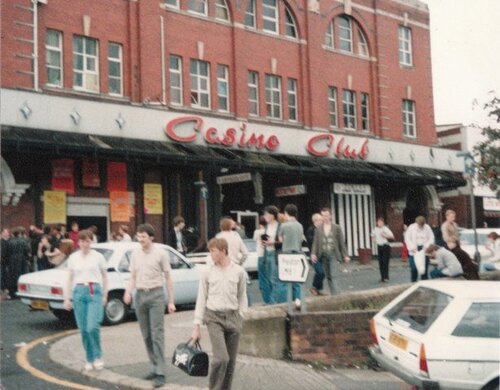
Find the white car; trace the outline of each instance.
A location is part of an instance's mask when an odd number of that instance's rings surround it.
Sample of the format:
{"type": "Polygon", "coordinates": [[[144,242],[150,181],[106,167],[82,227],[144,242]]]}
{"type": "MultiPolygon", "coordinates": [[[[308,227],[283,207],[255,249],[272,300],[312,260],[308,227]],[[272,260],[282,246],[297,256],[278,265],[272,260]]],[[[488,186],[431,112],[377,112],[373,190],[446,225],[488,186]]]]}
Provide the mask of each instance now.
{"type": "Polygon", "coordinates": [[[373,345],[370,349],[370,354],[383,368],[415,386],[425,389],[484,389],[498,389],[500,369],[500,282],[488,281],[430,280],[417,283],[402,293],[372,318],[370,326],[373,345]]]}
{"type": "MultiPolygon", "coordinates": [[[[486,261],[493,256],[493,252],[486,246],[488,239],[487,237],[489,233],[494,232],[500,235],[500,229],[490,228],[476,228],[478,239],[478,250],[481,256],[481,261],[485,260],[486,261]]],[[[468,253],[471,258],[474,259],[475,247],[474,229],[461,229],[459,233],[460,239],[460,245],[463,250],[468,253]]]]}
{"type": "MultiPolygon", "coordinates": [[[[124,304],[123,295],[130,278],[129,266],[132,251],[141,245],[136,242],[111,242],[95,244],[91,247],[103,254],[106,260],[108,275],[108,300],[104,313],[104,324],[114,325],[123,321],[127,315],[134,308],[124,304]]],[[[36,310],[51,310],[55,316],[62,320],[67,320],[73,318],[73,313],[65,310],[63,306],[64,291],[66,288],[68,275],[66,261],[58,267],[53,269],[26,274],[21,276],[18,281],[18,295],[23,303],[36,310]]],[[[200,274],[199,270],[193,265],[189,264],[183,256],[171,247],[160,244],[153,244],[161,247],[168,253],[172,270],[172,277],[174,288],[176,305],[195,304],[197,296],[200,274]]]]}

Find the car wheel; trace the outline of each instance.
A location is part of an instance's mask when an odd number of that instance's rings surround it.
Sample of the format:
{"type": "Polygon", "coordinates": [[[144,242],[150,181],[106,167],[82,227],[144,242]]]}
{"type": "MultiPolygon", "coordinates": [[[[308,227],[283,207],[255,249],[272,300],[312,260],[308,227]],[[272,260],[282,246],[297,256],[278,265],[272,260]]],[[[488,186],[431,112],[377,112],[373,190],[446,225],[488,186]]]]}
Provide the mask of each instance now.
{"type": "Polygon", "coordinates": [[[75,323],[75,319],[74,316],[73,311],[55,309],[51,311],[61,322],[68,323],[75,323]]]}
{"type": "Polygon", "coordinates": [[[109,293],[107,303],[104,309],[104,317],[103,322],[107,325],[116,325],[122,322],[125,318],[128,310],[127,305],[123,301],[121,293],[117,292],[109,293]]]}

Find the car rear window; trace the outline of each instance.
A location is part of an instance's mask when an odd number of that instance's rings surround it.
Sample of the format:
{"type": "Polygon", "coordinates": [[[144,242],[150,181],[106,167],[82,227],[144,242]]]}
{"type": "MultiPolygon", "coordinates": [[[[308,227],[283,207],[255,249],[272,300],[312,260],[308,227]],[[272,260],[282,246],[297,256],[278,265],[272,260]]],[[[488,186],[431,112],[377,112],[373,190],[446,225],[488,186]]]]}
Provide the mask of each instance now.
{"type": "Polygon", "coordinates": [[[453,299],[450,295],[431,289],[423,287],[419,287],[385,314],[385,318],[398,323],[424,334],[453,299]]]}
{"type": "Polygon", "coordinates": [[[500,303],[473,303],[453,332],[452,335],[460,337],[498,338],[500,338],[500,303]]]}
{"type": "Polygon", "coordinates": [[[111,257],[113,253],[113,251],[112,249],[100,248],[92,248],[103,255],[106,261],[108,261],[111,257]]]}

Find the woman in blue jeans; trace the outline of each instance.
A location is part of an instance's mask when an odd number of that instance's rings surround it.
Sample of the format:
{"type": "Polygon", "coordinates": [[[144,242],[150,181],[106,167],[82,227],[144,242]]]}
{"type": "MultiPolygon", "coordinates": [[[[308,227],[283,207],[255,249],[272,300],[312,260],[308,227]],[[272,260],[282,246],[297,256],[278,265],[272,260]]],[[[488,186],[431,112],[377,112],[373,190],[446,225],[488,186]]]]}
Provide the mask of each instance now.
{"type": "Polygon", "coordinates": [[[94,369],[101,370],[104,366],[100,338],[100,327],[103,317],[103,307],[107,301],[107,276],[105,260],[104,256],[91,248],[93,233],[88,230],[83,230],[78,233],[79,245],[80,250],[72,254],[68,260],[68,270],[69,274],[67,286],[65,293],[64,308],[69,311],[73,307],[76,322],[81,333],[82,341],[86,356],[86,362],[83,369],[87,371],[94,369]]]}

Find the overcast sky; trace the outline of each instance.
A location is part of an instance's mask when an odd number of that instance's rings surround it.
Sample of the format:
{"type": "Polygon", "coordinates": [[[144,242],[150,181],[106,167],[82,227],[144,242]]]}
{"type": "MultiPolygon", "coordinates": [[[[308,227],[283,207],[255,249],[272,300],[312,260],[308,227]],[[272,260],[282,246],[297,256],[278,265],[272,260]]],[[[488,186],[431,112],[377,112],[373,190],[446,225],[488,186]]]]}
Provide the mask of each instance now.
{"type": "Polygon", "coordinates": [[[496,96],[500,96],[500,0],[421,0],[429,5],[431,21],[431,36],[433,75],[435,118],[437,124],[463,123],[467,125],[479,121],[485,116],[481,106],[493,95],[490,91],[496,91],[496,96]],[[476,100],[480,105],[473,105],[476,100]]]}

